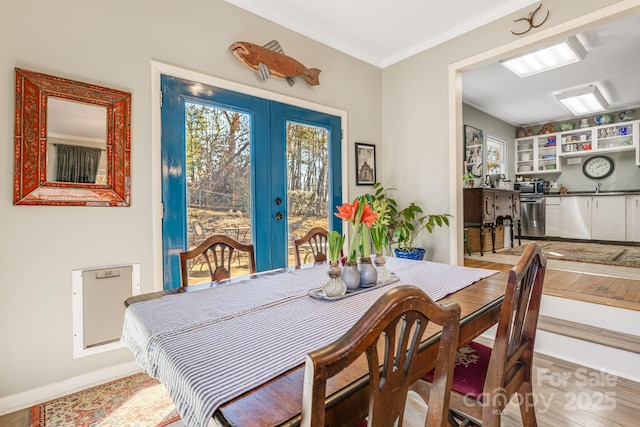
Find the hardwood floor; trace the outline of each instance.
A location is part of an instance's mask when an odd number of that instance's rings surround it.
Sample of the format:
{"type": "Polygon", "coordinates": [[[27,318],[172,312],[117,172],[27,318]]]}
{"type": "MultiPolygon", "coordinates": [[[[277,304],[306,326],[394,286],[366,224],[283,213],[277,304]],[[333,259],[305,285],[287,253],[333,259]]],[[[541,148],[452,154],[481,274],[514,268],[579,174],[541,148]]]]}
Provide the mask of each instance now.
{"type": "MultiPolygon", "coordinates": [[[[543,294],[633,310],[640,311],[640,280],[612,275],[608,274],[606,266],[601,266],[600,273],[587,273],[561,269],[551,266],[552,262],[549,262],[545,277],[543,294]]],[[[515,263],[478,260],[476,257],[465,257],[464,266],[493,269],[501,271],[508,271],[515,263]]],[[[491,256],[486,255],[488,260],[491,256]]]]}

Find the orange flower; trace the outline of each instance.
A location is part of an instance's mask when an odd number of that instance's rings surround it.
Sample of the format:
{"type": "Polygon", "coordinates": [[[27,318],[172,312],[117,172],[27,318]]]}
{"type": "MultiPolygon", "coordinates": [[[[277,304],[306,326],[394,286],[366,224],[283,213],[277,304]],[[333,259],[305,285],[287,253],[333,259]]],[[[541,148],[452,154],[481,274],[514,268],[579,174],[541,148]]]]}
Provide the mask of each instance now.
{"type": "Polygon", "coordinates": [[[378,217],[380,215],[372,211],[370,206],[368,203],[364,205],[361,221],[363,223],[368,227],[371,228],[371,227],[378,217]]]}
{"type": "Polygon", "coordinates": [[[345,203],[341,206],[337,206],[338,212],[334,214],[339,218],[346,220],[354,224],[358,205],[358,200],[356,200],[351,204],[345,203]]]}

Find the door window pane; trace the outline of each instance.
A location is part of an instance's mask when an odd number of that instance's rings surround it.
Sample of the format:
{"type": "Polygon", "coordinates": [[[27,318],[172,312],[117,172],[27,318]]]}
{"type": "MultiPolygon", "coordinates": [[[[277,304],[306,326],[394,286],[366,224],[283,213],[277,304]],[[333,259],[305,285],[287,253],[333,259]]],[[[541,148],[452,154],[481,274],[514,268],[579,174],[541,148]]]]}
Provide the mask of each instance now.
{"type": "MultiPolygon", "coordinates": [[[[188,249],[193,248],[214,233],[226,234],[242,243],[252,243],[251,235],[250,134],[251,118],[248,114],[197,103],[185,103],[186,176],[187,194],[187,233],[188,249]]],[[[189,266],[189,284],[211,281],[204,258],[195,259],[189,266]]],[[[248,258],[244,255],[234,255],[231,271],[233,277],[248,274],[248,258]]]]}
{"type": "MultiPolygon", "coordinates": [[[[288,231],[289,239],[288,266],[295,266],[295,257],[293,245],[293,240],[302,237],[313,227],[319,226],[329,229],[328,213],[329,201],[329,194],[328,171],[329,167],[328,144],[328,129],[291,122],[287,122],[287,186],[288,208],[288,231]]],[[[313,262],[313,257],[306,249],[302,247],[301,259],[302,263],[313,262]]]]}

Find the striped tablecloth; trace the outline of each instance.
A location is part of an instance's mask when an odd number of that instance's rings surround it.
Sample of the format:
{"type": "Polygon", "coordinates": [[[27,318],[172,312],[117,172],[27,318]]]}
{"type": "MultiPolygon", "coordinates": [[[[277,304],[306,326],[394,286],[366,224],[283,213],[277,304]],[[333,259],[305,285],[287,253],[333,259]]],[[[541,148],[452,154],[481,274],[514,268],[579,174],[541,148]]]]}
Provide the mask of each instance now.
{"type": "Polygon", "coordinates": [[[158,379],[165,385],[187,427],[205,427],[218,406],[303,363],[308,352],[333,342],[348,330],[380,296],[393,287],[408,284],[421,288],[434,300],[438,300],[479,280],[494,275],[497,271],[391,258],[387,258],[387,268],[401,278],[399,282],[336,301],[317,300],[306,295],[309,289],[320,287],[327,277],[327,265],[295,270],[220,286],[196,292],[172,295],[131,305],[125,312],[122,340],[132,351],[138,364],[150,375],[158,379]]]}

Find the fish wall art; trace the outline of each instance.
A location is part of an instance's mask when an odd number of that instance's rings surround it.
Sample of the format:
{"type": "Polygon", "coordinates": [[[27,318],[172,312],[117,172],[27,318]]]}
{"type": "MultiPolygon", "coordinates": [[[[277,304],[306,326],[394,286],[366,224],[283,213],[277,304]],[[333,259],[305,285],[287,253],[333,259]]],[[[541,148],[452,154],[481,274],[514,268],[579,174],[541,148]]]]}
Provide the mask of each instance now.
{"type": "Polygon", "coordinates": [[[266,80],[272,75],[286,79],[289,85],[293,86],[295,82],[293,78],[297,76],[301,77],[310,85],[319,85],[319,75],[321,70],[314,68],[308,68],[298,61],[284,54],[283,50],[277,40],[273,40],[262,47],[255,44],[242,41],[238,41],[230,45],[229,48],[238,60],[248,67],[256,70],[261,78],[266,80]]]}

